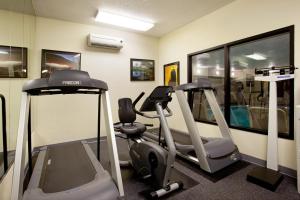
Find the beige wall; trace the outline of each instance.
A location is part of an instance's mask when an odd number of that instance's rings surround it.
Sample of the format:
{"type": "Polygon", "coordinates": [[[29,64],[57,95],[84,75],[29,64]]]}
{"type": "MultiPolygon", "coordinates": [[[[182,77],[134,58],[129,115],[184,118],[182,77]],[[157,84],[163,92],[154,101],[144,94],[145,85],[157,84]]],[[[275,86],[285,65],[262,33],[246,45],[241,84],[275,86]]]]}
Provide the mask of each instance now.
{"type": "MultiPolygon", "coordinates": [[[[49,49],[67,51],[73,51],[82,53],[81,69],[89,72],[91,77],[102,80],[108,83],[113,113],[114,122],[118,121],[117,112],[117,102],[120,97],[127,97],[136,98],[141,91],[148,93],[157,85],[158,81],[142,82],[130,82],[130,58],[137,58],[152,59],[158,62],[158,39],[144,35],[95,26],[86,25],[37,17],[36,22],[36,46],[34,54],[34,62],[33,78],[40,78],[40,71],[41,49],[49,49]],[[124,46],[119,52],[87,47],[86,42],[86,38],[89,33],[94,33],[112,36],[119,37],[124,39],[124,46]]],[[[34,113],[33,111],[34,123],[33,127],[35,145],[42,145],[86,138],[96,137],[97,101],[97,96],[85,95],[78,95],[76,96],[68,95],[66,96],[58,96],[38,97],[34,98],[34,113]]],[[[102,122],[101,130],[103,135],[105,135],[105,126],[102,122]]],[[[156,75],[158,75],[158,66],[156,66],[156,75]]]]}
{"type": "MultiPolygon", "coordinates": [[[[28,48],[28,53],[29,57],[28,62],[29,70],[32,66],[31,59],[31,53],[33,49],[35,37],[35,17],[18,13],[0,10],[0,45],[26,47],[28,48]]],[[[27,79],[10,79],[0,78],[0,93],[4,95],[6,99],[7,125],[8,146],[9,150],[15,149],[16,136],[17,132],[17,127],[19,115],[20,102],[21,94],[21,89],[23,84],[27,79]]],[[[2,120],[0,115],[0,119],[2,123],[2,120]]],[[[0,127],[3,125],[0,123],[0,127]]],[[[0,145],[3,144],[0,141],[0,145]]],[[[0,150],[2,147],[0,146],[0,150]]]]}
{"type": "MultiPolygon", "coordinates": [[[[187,54],[237,40],[254,35],[266,32],[291,25],[295,24],[295,65],[298,66],[300,61],[299,51],[300,47],[299,42],[300,14],[299,10],[300,6],[300,1],[296,0],[238,0],[230,4],[185,26],[162,37],[159,44],[159,66],[171,62],[180,61],[181,69],[180,73],[181,83],[187,82],[187,54]]],[[[262,159],[266,159],[266,136],[237,130],[232,130],[233,139],[242,153],[262,159]]],[[[296,162],[295,145],[294,141],[279,139],[279,164],[296,170],[296,162]]],[[[180,112],[178,103],[173,100],[172,107],[175,111],[175,117],[170,120],[170,126],[173,128],[186,131],[183,119],[180,112]]],[[[217,127],[201,123],[198,123],[199,130],[206,136],[218,135],[217,127]]],[[[295,92],[295,104],[299,104],[299,93],[300,81],[296,77],[295,92]]],[[[161,68],[159,73],[160,77],[160,83],[163,83],[163,69],[161,68]]],[[[295,76],[300,75],[298,71],[295,76]]]]}
{"type": "MultiPolygon", "coordinates": [[[[18,13],[0,10],[0,45],[27,47],[28,49],[28,65],[30,71],[32,66],[31,61],[35,38],[35,17],[18,13]]],[[[6,99],[7,124],[8,150],[14,150],[15,148],[16,139],[18,123],[19,116],[19,112],[21,96],[21,91],[22,85],[29,79],[6,79],[0,78],[0,93],[4,95],[6,99]]],[[[1,182],[0,187],[0,199],[5,200],[10,198],[10,193],[12,177],[12,166],[1,182]]],[[[2,120],[0,115],[0,127],[2,132],[2,120]]],[[[0,139],[0,149],[2,149],[2,139],[0,139]]]]}
{"type": "MultiPolygon", "coordinates": [[[[36,47],[30,49],[30,78],[40,78],[41,48],[49,49],[82,52],[82,70],[87,70],[93,78],[98,78],[107,82],[110,89],[114,120],[117,121],[117,99],[126,96],[134,98],[142,91],[150,92],[157,84],[163,84],[163,64],[180,60],[181,68],[181,83],[185,83],[187,79],[187,54],[193,52],[222,44],[290,25],[295,24],[295,65],[299,64],[299,48],[298,41],[300,21],[300,0],[238,0],[222,8],[158,39],[138,34],[106,28],[36,17],[24,18],[35,31],[26,31],[26,38],[21,44],[16,42],[16,46],[30,46],[33,39],[36,47]],[[129,61],[131,57],[138,58],[156,59],[156,82],[130,82],[129,71],[129,61]],[[90,32],[124,38],[125,44],[123,49],[118,53],[99,49],[87,48],[86,43],[86,36],[90,32]]],[[[41,145],[80,139],[84,138],[95,137],[96,131],[96,97],[78,96],[58,96],[54,97],[39,97],[33,99],[33,128],[35,145],[41,145]]],[[[264,160],[266,156],[266,136],[232,129],[233,138],[241,152],[264,160]]],[[[296,169],[295,141],[279,139],[279,161],[281,165],[291,168],[296,169]]],[[[18,38],[22,36],[8,36],[3,32],[9,30],[18,35],[23,26],[10,20],[14,18],[11,13],[9,19],[0,11],[0,27],[9,27],[14,24],[14,28],[0,28],[0,43],[4,44],[13,37],[18,38]]],[[[6,80],[0,79],[0,90],[12,99],[20,100],[20,90],[23,80],[6,80]],[[15,90],[10,90],[11,86],[15,90]]],[[[170,107],[174,110],[174,117],[169,119],[170,127],[186,131],[176,98],[170,107]]],[[[217,127],[210,125],[197,123],[203,135],[218,135],[217,127]]],[[[4,191],[6,191],[11,179],[11,170],[9,174],[0,186],[0,199],[8,199],[4,191]]],[[[299,105],[299,82],[296,77],[295,103],[299,105]]],[[[8,105],[10,109],[18,109],[19,102],[8,105]]],[[[17,129],[14,124],[12,129],[17,129]]],[[[101,129],[104,130],[104,123],[101,129]]],[[[17,118],[19,114],[14,114],[17,118]]]]}

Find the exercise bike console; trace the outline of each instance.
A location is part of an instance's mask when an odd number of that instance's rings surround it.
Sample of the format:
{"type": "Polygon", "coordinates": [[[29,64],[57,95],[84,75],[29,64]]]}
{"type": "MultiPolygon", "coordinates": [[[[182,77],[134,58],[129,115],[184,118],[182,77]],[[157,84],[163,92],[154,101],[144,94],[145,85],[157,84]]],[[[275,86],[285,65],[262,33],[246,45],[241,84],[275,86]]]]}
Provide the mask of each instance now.
{"type": "Polygon", "coordinates": [[[165,110],[169,113],[164,115],[166,116],[164,117],[168,117],[172,115],[172,111],[168,108],[168,104],[172,99],[171,95],[173,91],[173,88],[169,86],[157,86],[152,92],[146,99],[139,110],[136,109],[136,105],[146,93],[143,92],[137,97],[133,103],[133,109],[135,113],[148,118],[159,118],[159,115],[153,115],[147,114],[144,112],[148,112],[157,111],[156,104],[160,104],[163,110],[165,110]]]}

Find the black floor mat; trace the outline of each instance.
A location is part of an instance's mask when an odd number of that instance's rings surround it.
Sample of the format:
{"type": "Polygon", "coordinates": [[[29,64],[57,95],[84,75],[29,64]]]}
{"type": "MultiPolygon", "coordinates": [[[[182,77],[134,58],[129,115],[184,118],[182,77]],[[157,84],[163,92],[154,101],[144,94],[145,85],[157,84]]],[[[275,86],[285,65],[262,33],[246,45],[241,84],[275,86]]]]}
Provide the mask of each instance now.
{"type": "MultiPolygon", "coordinates": [[[[146,194],[154,189],[151,184],[150,180],[148,181],[142,180],[135,174],[134,169],[130,167],[122,167],[121,170],[124,187],[126,199],[146,199],[146,194]]],[[[176,191],[161,199],[172,199],[172,195],[173,196],[198,184],[198,182],[178,170],[178,169],[174,168],[171,175],[170,180],[173,181],[179,181],[183,182],[184,186],[183,190],[176,191]]],[[[129,157],[127,143],[124,139],[117,139],[117,143],[119,155],[120,160],[128,160],[129,157]]],[[[110,171],[110,166],[108,161],[108,157],[106,148],[107,146],[106,141],[101,141],[100,148],[101,149],[100,156],[101,163],[104,168],[108,171],[110,171]]],[[[93,151],[96,153],[96,143],[91,143],[90,145],[93,151]]]]}
{"type": "Polygon", "coordinates": [[[197,165],[194,163],[188,161],[178,156],[177,157],[176,162],[193,171],[194,172],[199,174],[210,181],[215,183],[232,174],[248,166],[250,164],[248,163],[243,161],[239,161],[231,165],[226,167],[223,169],[212,174],[205,171],[200,168],[199,165],[197,165]]]}

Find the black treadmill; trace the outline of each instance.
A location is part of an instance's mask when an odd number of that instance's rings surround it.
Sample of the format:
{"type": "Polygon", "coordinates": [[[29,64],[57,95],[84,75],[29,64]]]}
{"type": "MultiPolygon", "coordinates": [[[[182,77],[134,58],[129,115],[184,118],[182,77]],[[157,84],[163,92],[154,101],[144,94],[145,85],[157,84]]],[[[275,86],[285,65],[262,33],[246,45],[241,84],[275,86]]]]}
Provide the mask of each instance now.
{"type": "Polygon", "coordinates": [[[28,82],[23,86],[23,90],[20,115],[13,180],[11,200],[63,200],[112,200],[124,196],[123,188],[114,133],[109,100],[107,84],[101,80],[91,79],[87,72],[74,70],[63,70],[53,72],[50,78],[35,79],[28,82]],[[99,95],[98,110],[98,132],[97,137],[98,151],[97,158],[86,141],[74,142],[43,147],[39,153],[33,170],[32,168],[31,141],[31,127],[30,96],[53,95],[59,94],[94,94],[99,95]],[[111,175],[102,167],[99,161],[100,127],[101,96],[103,99],[103,106],[105,111],[107,132],[108,151],[110,156],[111,170],[111,175]],[[31,177],[27,188],[23,194],[23,187],[25,163],[26,145],[28,139],[28,145],[29,159],[28,161],[29,173],[31,177]]]}

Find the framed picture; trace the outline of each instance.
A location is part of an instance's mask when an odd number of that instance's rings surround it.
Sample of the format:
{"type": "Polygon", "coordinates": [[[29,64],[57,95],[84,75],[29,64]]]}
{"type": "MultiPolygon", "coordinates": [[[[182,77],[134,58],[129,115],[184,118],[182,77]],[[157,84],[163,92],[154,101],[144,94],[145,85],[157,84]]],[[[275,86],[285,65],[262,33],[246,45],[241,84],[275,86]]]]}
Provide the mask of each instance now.
{"type": "Polygon", "coordinates": [[[154,68],[155,66],[155,62],[154,60],[140,59],[130,59],[130,65],[131,69],[130,71],[131,81],[154,81],[155,79],[155,72],[154,68]]]}
{"type": "Polygon", "coordinates": [[[69,52],[52,50],[42,49],[41,66],[41,77],[44,78],[48,78],[53,71],[58,70],[69,69],[76,70],[80,70],[81,64],[81,53],[73,52],[69,52]]]}
{"type": "Polygon", "coordinates": [[[21,47],[4,46],[0,46],[0,78],[27,78],[28,71],[27,62],[27,48],[21,47]]]}
{"type": "Polygon", "coordinates": [[[164,65],[164,85],[169,86],[178,86],[180,83],[180,72],[179,70],[180,66],[180,62],[173,62],[175,63],[171,63],[164,65]]]}

